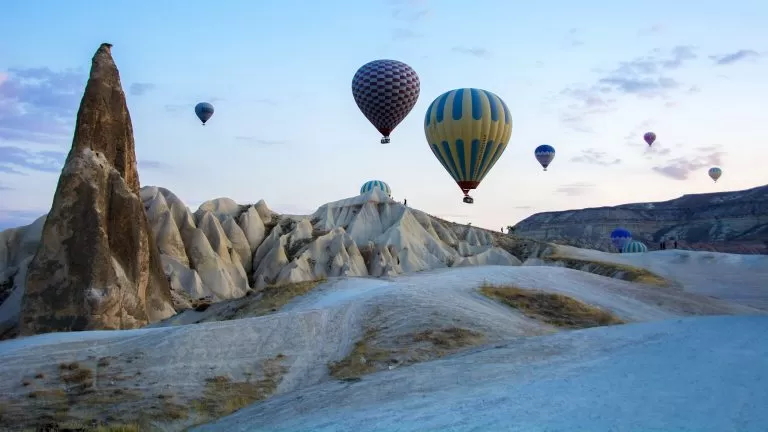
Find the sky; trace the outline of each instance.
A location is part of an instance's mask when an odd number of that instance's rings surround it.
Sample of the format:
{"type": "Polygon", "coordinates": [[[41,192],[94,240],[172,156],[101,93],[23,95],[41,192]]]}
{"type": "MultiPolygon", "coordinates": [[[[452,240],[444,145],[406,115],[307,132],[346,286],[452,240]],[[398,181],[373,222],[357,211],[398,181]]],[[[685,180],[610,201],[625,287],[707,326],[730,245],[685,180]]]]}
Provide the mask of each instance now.
{"type": "Polygon", "coordinates": [[[111,1],[94,6],[91,0],[4,0],[0,26],[8,37],[0,41],[0,229],[29,223],[49,210],[64,159],[70,148],[75,119],[93,54],[102,42],[109,42],[121,76],[133,124],[141,185],[166,186],[194,210],[205,200],[226,196],[244,205],[264,199],[274,211],[307,215],[324,203],[356,195],[365,180],[386,180],[396,200],[408,199],[408,205],[449,220],[494,229],[513,224],[537,212],[672,199],[684,194],[746,189],[768,183],[764,159],[768,155],[765,101],[768,94],[768,2],[761,0],[605,1],[414,0],[236,1],[165,0],[161,2],[111,1]],[[474,205],[463,204],[461,191],[428,148],[422,123],[428,105],[443,92],[460,87],[480,87],[501,96],[513,113],[513,133],[505,153],[473,194],[474,205]],[[351,79],[362,64],[384,58],[404,61],[418,73],[422,86],[417,104],[383,146],[379,134],[358,109],[351,94],[351,79]],[[546,173],[534,158],[534,147],[544,143],[553,145],[558,153],[546,173]],[[199,101],[210,101],[217,111],[203,128],[193,111],[199,101]],[[723,177],[715,184],[706,174],[711,165],[723,168],[723,177]],[[650,149],[641,138],[647,130],[659,136],[650,149]]]}

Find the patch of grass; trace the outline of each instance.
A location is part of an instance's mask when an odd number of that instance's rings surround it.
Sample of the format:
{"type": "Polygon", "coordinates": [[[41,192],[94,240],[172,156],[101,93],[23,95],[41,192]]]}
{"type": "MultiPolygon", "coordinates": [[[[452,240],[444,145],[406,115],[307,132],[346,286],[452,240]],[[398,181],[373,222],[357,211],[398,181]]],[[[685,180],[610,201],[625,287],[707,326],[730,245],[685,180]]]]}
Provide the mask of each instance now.
{"type": "Polygon", "coordinates": [[[440,349],[445,350],[453,350],[469,346],[476,345],[482,342],[485,338],[484,334],[471,330],[457,327],[445,328],[447,329],[429,330],[423,331],[414,335],[412,339],[416,342],[428,342],[440,349]]]}
{"type": "Polygon", "coordinates": [[[267,315],[276,311],[296,297],[306,294],[318,285],[327,280],[324,278],[315,280],[276,285],[271,285],[266,287],[257,295],[253,295],[229,301],[229,307],[222,308],[222,313],[216,316],[207,317],[199,322],[211,321],[230,320],[243,318],[267,315]]]}
{"type": "Polygon", "coordinates": [[[155,418],[161,420],[171,420],[171,421],[188,419],[189,415],[189,408],[183,405],[173,402],[169,400],[164,400],[159,415],[152,416],[155,418]]]}
{"type": "Polygon", "coordinates": [[[524,313],[527,317],[539,320],[558,327],[576,329],[619,324],[623,324],[625,321],[608,312],[598,308],[581,302],[565,295],[525,289],[514,286],[495,286],[486,284],[480,287],[480,292],[488,297],[501,302],[524,313]]]}
{"type": "Polygon", "coordinates": [[[133,424],[111,425],[99,426],[92,431],[94,432],[142,432],[140,425],[135,423],[133,424]]]}
{"type": "Polygon", "coordinates": [[[33,399],[55,401],[59,402],[66,399],[67,395],[63,389],[56,388],[54,389],[44,389],[31,391],[27,395],[28,398],[33,399]]]}
{"type": "Polygon", "coordinates": [[[331,376],[338,379],[348,380],[360,377],[377,371],[377,362],[387,362],[392,358],[393,351],[374,347],[373,340],[377,335],[377,331],[373,329],[367,329],[362,339],[356,342],[351,352],[343,359],[337,362],[332,362],[328,365],[331,376]]]}
{"type": "Polygon", "coordinates": [[[625,280],[631,282],[640,283],[662,287],[666,287],[670,286],[670,282],[662,277],[645,269],[628,265],[583,259],[564,256],[557,254],[552,254],[541,258],[547,262],[561,262],[567,267],[572,269],[584,271],[600,275],[625,280]]]}
{"type": "Polygon", "coordinates": [[[209,298],[197,298],[199,299],[194,299],[190,301],[193,310],[197,312],[202,312],[208,309],[214,302],[209,298]]]}
{"type": "Polygon", "coordinates": [[[191,406],[205,419],[215,419],[228,415],[253,403],[265,399],[273,394],[287,369],[277,358],[265,360],[262,366],[263,378],[258,380],[234,381],[229,376],[216,376],[207,379],[205,388],[202,397],[192,401],[191,406]]]}
{"type": "Polygon", "coordinates": [[[344,358],[337,362],[331,362],[328,366],[330,375],[339,380],[351,382],[359,380],[362,376],[392,367],[406,365],[426,361],[452,353],[462,348],[479,344],[485,340],[485,335],[472,330],[455,327],[425,330],[418,333],[405,335],[396,338],[397,346],[386,346],[376,343],[379,337],[377,329],[368,328],[362,338],[356,342],[351,352],[344,358]]]}

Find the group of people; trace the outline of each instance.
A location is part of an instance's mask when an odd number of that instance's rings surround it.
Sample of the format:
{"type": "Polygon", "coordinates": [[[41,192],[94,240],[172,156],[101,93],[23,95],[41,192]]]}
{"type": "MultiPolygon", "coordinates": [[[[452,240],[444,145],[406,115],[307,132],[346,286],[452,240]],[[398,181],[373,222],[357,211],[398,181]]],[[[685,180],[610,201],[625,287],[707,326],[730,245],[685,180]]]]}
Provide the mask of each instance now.
{"type": "MultiPolygon", "coordinates": [[[[663,238],[659,245],[659,249],[662,250],[666,250],[667,248],[667,240],[663,238]]],[[[672,239],[673,243],[673,248],[676,249],[677,249],[678,245],[678,243],[676,239],[672,239]]]]}

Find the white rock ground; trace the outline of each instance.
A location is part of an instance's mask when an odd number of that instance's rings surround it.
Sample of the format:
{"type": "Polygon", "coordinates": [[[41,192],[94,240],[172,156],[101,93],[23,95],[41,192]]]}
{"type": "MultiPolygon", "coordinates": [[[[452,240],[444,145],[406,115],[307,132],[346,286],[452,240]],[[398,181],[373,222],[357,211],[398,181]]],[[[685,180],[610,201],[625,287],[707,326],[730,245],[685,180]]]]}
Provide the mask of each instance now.
{"type": "Polygon", "coordinates": [[[330,382],[273,398],[246,408],[217,422],[191,430],[195,431],[346,432],[369,431],[701,431],[765,431],[768,426],[768,388],[765,384],[768,376],[768,339],[768,316],[691,318],[566,332],[544,337],[522,339],[490,348],[374,375],[355,383],[330,382]]]}
{"type": "Polygon", "coordinates": [[[682,250],[668,250],[643,253],[618,254],[558,245],[558,252],[571,257],[629,265],[647,269],[667,279],[678,282],[682,288],[689,292],[715,297],[737,303],[768,310],[768,255],[747,255],[712,252],[698,252],[682,250]]]}
{"type": "MultiPolygon", "coordinates": [[[[148,397],[170,389],[183,399],[200,395],[206,378],[224,374],[241,381],[246,372],[258,372],[259,362],[283,353],[288,370],[273,397],[200,430],[634,430],[766,430],[768,418],[758,411],[766,405],[766,318],[695,320],[677,318],[693,314],[733,314],[764,315],[764,311],[703,296],[676,289],[645,286],[564,268],[536,266],[486,266],[444,269],[408,274],[389,279],[353,278],[332,279],[304,297],[297,298],[274,315],[230,321],[183,325],[184,314],[146,329],[111,332],[87,332],[41,335],[0,343],[0,395],[22,399],[26,391],[18,380],[31,371],[54,371],[58,363],[76,361],[87,364],[104,355],[133,361],[121,363],[125,374],[143,371],[131,381],[119,384],[143,391],[148,397]],[[489,344],[465,354],[366,376],[360,383],[337,384],[328,375],[327,363],[344,358],[368,326],[380,328],[380,339],[388,342],[420,330],[457,326],[485,333],[489,344]],[[629,325],[552,335],[557,329],[526,317],[475,292],[484,282],[561,292],[611,311],[629,321],[658,321],[651,325],[629,325]],[[701,413],[706,413],[706,424],[702,424],[701,413]]],[[[710,292],[721,295],[729,290],[716,266],[703,266],[710,292]]],[[[744,277],[744,284],[760,288],[765,280],[744,277]]],[[[164,430],[180,430],[192,423],[167,425],[164,430]]],[[[678,272],[691,271],[681,262],[678,272]]]]}

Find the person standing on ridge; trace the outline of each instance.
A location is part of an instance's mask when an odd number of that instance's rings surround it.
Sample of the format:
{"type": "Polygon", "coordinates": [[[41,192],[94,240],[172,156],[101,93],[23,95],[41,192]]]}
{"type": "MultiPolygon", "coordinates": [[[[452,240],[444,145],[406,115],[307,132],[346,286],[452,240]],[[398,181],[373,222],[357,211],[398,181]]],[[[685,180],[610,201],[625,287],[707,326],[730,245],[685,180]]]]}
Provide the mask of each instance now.
{"type": "Polygon", "coordinates": [[[404,199],[403,203],[405,207],[406,205],[407,207],[407,199],[404,199]]]}

